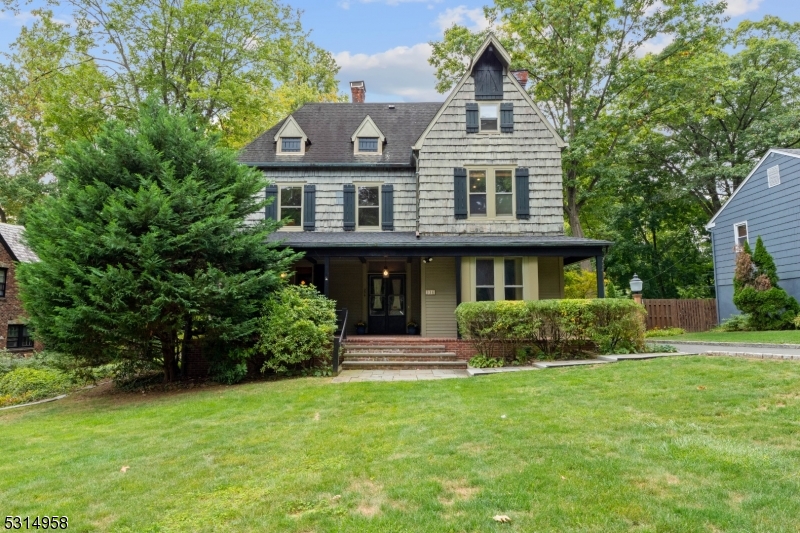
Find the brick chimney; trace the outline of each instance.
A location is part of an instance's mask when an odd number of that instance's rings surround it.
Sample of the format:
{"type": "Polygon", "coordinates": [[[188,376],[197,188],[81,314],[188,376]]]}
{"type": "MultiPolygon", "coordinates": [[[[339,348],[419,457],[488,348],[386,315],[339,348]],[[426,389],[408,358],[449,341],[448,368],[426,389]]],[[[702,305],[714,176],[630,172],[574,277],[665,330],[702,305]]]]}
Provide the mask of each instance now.
{"type": "Polygon", "coordinates": [[[529,74],[528,70],[516,70],[511,72],[512,74],[524,89],[526,88],[528,82],[529,74]]]}
{"type": "Polygon", "coordinates": [[[352,98],[352,103],[364,103],[365,101],[366,92],[365,81],[354,81],[350,83],[352,98]]]}

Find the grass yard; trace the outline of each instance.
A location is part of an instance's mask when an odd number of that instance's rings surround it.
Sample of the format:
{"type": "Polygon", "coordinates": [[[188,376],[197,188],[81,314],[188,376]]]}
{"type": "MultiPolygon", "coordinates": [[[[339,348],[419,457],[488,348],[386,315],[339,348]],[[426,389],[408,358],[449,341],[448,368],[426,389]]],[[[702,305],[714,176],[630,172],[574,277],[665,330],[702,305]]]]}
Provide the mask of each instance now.
{"type": "Polygon", "coordinates": [[[67,515],[71,531],[460,532],[464,531],[567,532],[798,532],[800,518],[800,363],[701,357],[686,357],[588,367],[515,373],[458,380],[330,385],[327,379],[302,379],[203,389],[163,395],[101,394],[97,391],[32,408],[0,412],[0,515],[67,515]],[[495,514],[509,514],[511,524],[494,523],[495,514]]]}
{"type": "Polygon", "coordinates": [[[732,332],[718,332],[714,331],[708,332],[688,333],[681,335],[665,337],[652,337],[647,339],[648,343],[655,340],[674,341],[674,342],[687,341],[706,341],[711,342],[754,343],[799,344],[800,344],[800,330],[788,330],[786,331],[754,331],[732,332]]]}

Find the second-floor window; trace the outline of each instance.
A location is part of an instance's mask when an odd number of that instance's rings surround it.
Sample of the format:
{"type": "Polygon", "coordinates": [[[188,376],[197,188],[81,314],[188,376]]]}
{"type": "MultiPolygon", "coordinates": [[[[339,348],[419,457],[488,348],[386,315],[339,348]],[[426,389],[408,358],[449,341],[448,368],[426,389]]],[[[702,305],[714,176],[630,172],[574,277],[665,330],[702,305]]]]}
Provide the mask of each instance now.
{"type": "Polygon", "coordinates": [[[514,183],[512,169],[476,169],[469,171],[469,217],[513,217],[514,199],[514,183]]]}
{"type": "Polygon", "coordinates": [[[380,185],[359,185],[357,188],[357,219],[359,228],[380,228],[380,185]]]}
{"type": "Polygon", "coordinates": [[[0,297],[4,297],[6,292],[7,275],[8,269],[4,268],[0,268],[0,297]]]}
{"type": "Polygon", "coordinates": [[[301,185],[296,186],[281,186],[279,189],[279,209],[278,218],[281,219],[289,218],[291,220],[285,225],[290,226],[300,226],[302,222],[302,205],[303,189],[301,185]]]}
{"type": "Polygon", "coordinates": [[[498,115],[499,105],[496,103],[480,103],[479,108],[480,132],[490,133],[493,132],[495,133],[499,131],[498,120],[498,115]]]}
{"type": "Polygon", "coordinates": [[[281,151],[287,153],[297,153],[301,152],[301,143],[302,139],[299,137],[282,137],[281,140],[281,151]]]}
{"type": "Polygon", "coordinates": [[[378,153],[378,145],[379,139],[376,137],[361,137],[357,139],[359,144],[358,149],[359,152],[374,153],[378,153]]]}

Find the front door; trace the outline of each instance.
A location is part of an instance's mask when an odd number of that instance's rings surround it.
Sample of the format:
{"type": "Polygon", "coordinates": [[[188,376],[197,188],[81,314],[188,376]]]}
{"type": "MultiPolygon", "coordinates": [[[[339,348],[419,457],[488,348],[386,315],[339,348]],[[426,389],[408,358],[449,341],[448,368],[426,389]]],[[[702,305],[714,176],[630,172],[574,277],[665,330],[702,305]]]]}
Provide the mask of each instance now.
{"type": "Polygon", "coordinates": [[[405,292],[406,278],[405,274],[390,274],[387,278],[379,274],[370,274],[368,278],[368,306],[369,310],[368,327],[368,333],[390,335],[404,334],[406,330],[406,303],[405,292]]]}

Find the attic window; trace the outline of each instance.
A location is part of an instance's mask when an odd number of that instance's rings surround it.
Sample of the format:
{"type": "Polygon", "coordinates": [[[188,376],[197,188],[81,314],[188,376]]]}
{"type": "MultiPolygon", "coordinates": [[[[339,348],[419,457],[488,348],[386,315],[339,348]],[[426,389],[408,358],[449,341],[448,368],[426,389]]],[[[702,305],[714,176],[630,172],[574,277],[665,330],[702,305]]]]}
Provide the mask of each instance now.
{"type": "Polygon", "coordinates": [[[359,144],[358,151],[361,152],[365,152],[378,153],[378,137],[360,137],[358,140],[359,144]]]}
{"type": "Polygon", "coordinates": [[[495,103],[487,104],[479,104],[480,122],[480,132],[498,132],[498,110],[499,106],[495,103]]]}
{"type": "Polygon", "coordinates": [[[281,140],[281,151],[284,152],[297,153],[301,152],[301,138],[297,137],[282,137],[281,140]]]}
{"type": "Polygon", "coordinates": [[[776,166],[770,167],[767,171],[768,183],[768,187],[771,188],[781,184],[780,178],[779,165],[774,165],[776,166]]]}

